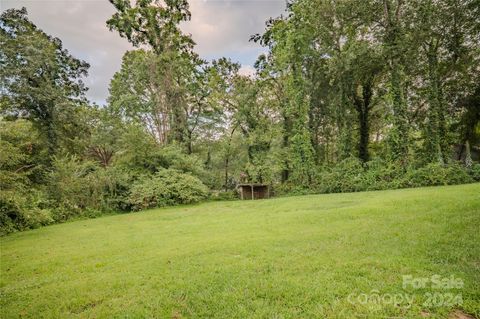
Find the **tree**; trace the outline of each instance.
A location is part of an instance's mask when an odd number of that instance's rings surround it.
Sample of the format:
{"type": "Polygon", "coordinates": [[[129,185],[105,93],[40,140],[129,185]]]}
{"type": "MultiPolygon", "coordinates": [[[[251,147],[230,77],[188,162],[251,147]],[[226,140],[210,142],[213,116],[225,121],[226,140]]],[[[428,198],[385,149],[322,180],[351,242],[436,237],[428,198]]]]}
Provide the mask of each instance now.
{"type": "Polygon", "coordinates": [[[63,48],[61,40],[49,36],[35,26],[27,17],[27,10],[23,8],[19,10],[13,9],[6,10],[0,17],[0,62],[2,66],[0,73],[0,91],[2,95],[0,107],[2,116],[17,118],[26,118],[32,121],[47,138],[49,152],[51,156],[57,151],[59,131],[65,128],[65,121],[69,118],[68,113],[74,112],[76,106],[86,101],[83,93],[87,90],[82,81],[82,77],[86,76],[89,65],[85,62],[77,59],[70,55],[67,50],[63,48]]]}
{"type": "Polygon", "coordinates": [[[369,152],[371,111],[375,103],[375,95],[376,85],[383,70],[382,63],[383,62],[377,48],[369,46],[369,43],[358,43],[358,46],[351,48],[355,51],[350,66],[354,69],[350,71],[354,79],[352,96],[353,102],[358,118],[358,157],[365,163],[370,160],[369,152]]]}
{"type": "Polygon", "coordinates": [[[311,181],[314,164],[314,152],[311,133],[309,129],[309,113],[310,101],[307,86],[308,82],[303,72],[305,65],[303,64],[309,42],[309,35],[305,33],[294,33],[296,26],[301,23],[301,19],[290,20],[282,18],[267,21],[267,31],[262,35],[254,35],[251,39],[268,47],[271,52],[268,56],[261,57],[257,63],[259,67],[263,68],[262,73],[273,78],[273,89],[269,90],[269,94],[277,98],[278,110],[283,122],[282,137],[283,168],[282,177],[283,181],[291,180],[296,183],[308,185],[311,181]],[[283,92],[279,93],[279,87],[283,92]]]}
{"type": "Polygon", "coordinates": [[[151,52],[143,50],[128,51],[123,57],[121,70],[114,75],[110,85],[110,95],[108,99],[110,109],[115,114],[131,121],[143,124],[147,132],[160,144],[164,144],[168,142],[171,128],[171,117],[169,106],[165,103],[166,98],[162,83],[163,78],[161,71],[163,64],[157,62],[157,57],[151,52]]]}
{"type": "Polygon", "coordinates": [[[86,110],[88,112],[85,115],[89,128],[89,135],[86,139],[86,150],[87,156],[99,163],[102,167],[106,168],[112,165],[113,160],[116,154],[122,150],[119,142],[125,130],[124,125],[119,117],[112,115],[107,108],[93,107],[86,110]]]}
{"type": "Polygon", "coordinates": [[[192,49],[194,43],[189,36],[183,35],[178,26],[179,22],[190,20],[190,14],[187,0],[168,0],[162,3],[156,0],[140,0],[136,1],[136,6],[132,6],[130,0],[110,0],[117,11],[107,22],[107,26],[112,30],[117,30],[121,36],[126,38],[135,46],[148,45],[158,56],[169,51],[175,51],[180,50],[186,52],[192,49]]]}
{"type": "MultiPolygon", "coordinates": [[[[478,18],[473,11],[474,5],[478,7],[479,3],[471,0],[439,1],[434,2],[431,6],[426,8],[428,21],[431,25],[427,34],[437,41],[423,39],[423,47],[428,59],[429,81],[430,85],[429,104],[432,109],[429,113],[432,119],[430,127],[431,139],[426,139],[431,149],[433,144],[438,143],[437,148],[441,150],[441,154],[445,160],[449,160],[451,156],[451,150],[449,146],[453,141],[449,130],[455,117],[448,118],[448,113],[454,110],[453,106],[460,100],[465,100],[476,95],[474,90],[478,90],[478,67],[480,63],[478,55],[480,36],[479,30],[475,28],[478,24],[478,18]]],[[[475,115],[471,119],[475,122],[475,115]]]]}
{"type": "Polygon", "coordinates": [[[195,78],[195,72],[203,63],[193,51],[194,41],[188,36],[183,34],[177,25],[181,22],[189,19],[188,3],[183,0],[169,0],[164,3],[158,1],[148,0],[137,1],[135,7],[127,0],[110,0],[118,11],[106,22],[111,30],[117,30],[122,37],[126,37],[134,46],[146,45],[151,50],[141,50],[136,53],[127,53],[123,65],[123,69],[117,77],[116,83],[112,83],[112,92],[117,102],[124,99],[136,101],[134,110],[147,108],[150,112],[141,112],[150,116],[144,121],[160,143],[165,143],[171,139],[181,144],[186,144],[189,151],[191,151],[191,144],[188,138],[191,133],[188,129],[188,120],[190,108],[189,102],[185,97],[189,81],[195,78]],[[126,87],[122,81],[129,78],[125,93],[122,89],[126,87]],[[116,87],[119,87],[118,94],[115,94],[116,87]],[[136,72],[131,75],[130,71],[136,72]]]}
{"type": "Polygon", "coordinates": [[[404,14],[405,4],[403,0],[383,0],[383,18],[381,22],[383,27],[383,38],[384,50],[389,69],[389,76],[390,96],[393,112],[393,127],[390,134],[391,155],[392,159],[400,161],[404,166],[407,162],[409,141],[409,133],[407,107],[404,95],[404,85],[403,80],[404,74],[403,69],[405,47],[404,45],[405,33],[402,19],[404,14]]]}
{"type": "Polygon", "coordinates": [[[238,127],[246,142],[248,161],[245,168],[245,172],[249,181],[264,183],[272,180],[272,173],[274,169],[268,156],[271,149],[274,136],[274,129],[275,115],[265,102],[261,83],[245,76],[237,76],[233,83],[232,94],[228,109],[233,115],[231,121],[232,130],[238,127]]]}

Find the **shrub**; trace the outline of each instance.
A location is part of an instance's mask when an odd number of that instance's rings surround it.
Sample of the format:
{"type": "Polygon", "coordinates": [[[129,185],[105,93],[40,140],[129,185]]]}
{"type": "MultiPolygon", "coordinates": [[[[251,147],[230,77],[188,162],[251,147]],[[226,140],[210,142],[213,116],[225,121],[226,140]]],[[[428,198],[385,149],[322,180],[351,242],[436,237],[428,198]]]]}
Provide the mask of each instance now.
{"type": "Polygon", "coordinates": [[[164,169],[151,176],[146,176],[140,179],[132,186],[129,198],[129,202],[133,210],[139,210],[149,208],[167,206],[181,204],[186,204],[198,202],[203,199],[207,198],[208,194],[208,189],[199,179],[189,174],[184,173],[171,169],[164,169]]]}
{"type": "Polygon", "coordinates": [[[474,181],[480,181],[480,163],[476,163],[478,164],[473,164],[472,168],[469,171],[470,176],[472,177],[474,181]]]}
{"type": "Polygon", "coordinates": [[[474,182],[474,179],[470,176],[466,167],[457,162],[451,164],[446,167],[447,172],[446,173],[446,180],[447,184],[451,185],[460,184],[470,183],[474,182]]]}
{"type": "Polygon", "coordinates": [[[473,181],[472,177],[468,175],[466,169],[458,164],[454,164],[446,165],[438,163],[431,163],[423,167],[409,170],[402,179],[400,183],[402,187],[438,186],[441,185],[468,183],[473,181]]]}
{"type": "Polygon", "coordinates": [[[234,200],[238,199],[239,197],[237,192],[232,190],[228,190],[230,191],[220,191],[212,192],[210,199],[215,200],[221,201],[234,200]]]}
{"type": "Polygon", "coordinates": [[[53,223],[52,212],[47,208],[48,204],[43,193],[32,189],[29,193],[21,194],[17,192],[8,192],[4,191],[0,192],[0,235],[4,235],[16,231],[35,228],[53,223]]]}
{"type": "Polygon", "coordinates": [[[306,186],[295,185],[292,183],[282,183],[284,184],[279,184],[274,187],[273,191],[275,196],[295,196],[311,194],[316,192],[320,192],[318,190],[318,184],[314,187],[310,188],[304,187],[306,186]]]}
{"type": "Polygon", "coordinates": [[[386,162],[379,158],[377,158],[367,163],[367,168],[368,168],[365,172],[363,180],[365,190],[373,190],[392,189],[399,188],[400,186],[399,180],[403,173],[403,171],[398,169],[398,166],[392,163],[386,162]]]}
{"type": "Polygon", "coordinates": [[[296,187],[294,185],[284,184],[277,187],[280,195],[288,193],[290,195],[297,195],[311,193],[325,193],[354,192],[359,191],[392,189],[410,187],[430,186],[469,183],[480,179],[480,164],[476,164],[469,170],[458,163],[454,163],[446,165],[435,163],[431,163],[425,166],[417,168],[410,168],[406,173],[398,168],[395,164],[385,162],[380,159],[376,159],[364,165],[356,158],[348,158],[331,167],[324,168],[318,174],[313,184],[308,189],[296,187]]]}
{"type": "Polygon", "coordinates": [[[360,191],[365,189],[365,170],[360,161],[355,158],[347,158],[331,168],[329,168],[320,173],[317,179],[317,187],[319,192],[325,193],[348,192],[360,191]]]}
{"type": "Polygon", "coordinates": [[[114,166],[101,170],[97,171],[94,177],[103,185],[104,197],[104,206],[109,210],[116,210],[127,211],[131,209],[129,201],[129,195],[132,184],[140,177],[130,170],[114,166]]]}
{"type": "Polygon", "coordinates": [[[57,221],[62,221],[81,216],[89,217],[93,216],[97,216],[104,212],[115,210],[124,210],[129,209],[129,204],[127,199],[130,187],[133,181],[133,176],[126,171],[120,168],[110,167],[105,168],[101,167],[95,163],[87,161],[81,162],[75,157],[56,157],[53,162],[53,168],[48,177],[48,187],[50,196],[54,204],[54,216],[57,221]]]}
{"type": "Polygon", "coordinates": [[[80,162],[75,156],[70,157],[57,157],[53,159],[52,165],[52,169],[48,177],[48,188],[51,200],[55,203],[55,214],[54,218],[58,221],[63,221],[82,214],[83,210],[88,207],[94,207],[98,208],[99,201],[99,195],[97,191],[91,189],[92,184],[89,175],[96,170],[96,165],[92,162],[80,162]]]}

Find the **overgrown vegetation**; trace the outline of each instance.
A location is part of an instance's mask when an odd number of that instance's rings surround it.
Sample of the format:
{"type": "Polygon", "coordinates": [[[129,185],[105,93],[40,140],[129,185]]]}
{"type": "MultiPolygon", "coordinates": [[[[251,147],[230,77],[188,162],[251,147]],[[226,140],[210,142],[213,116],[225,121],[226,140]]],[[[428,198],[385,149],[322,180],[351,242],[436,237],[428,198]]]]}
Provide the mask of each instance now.
{"type": "Polygon", "coordinates": [[[225,58],[207,62],[196,55],[194,41],[180,30],[179,24],[190,19],[187,0],[153,1],[110,0],[117,11],[107,22],[108,27],[139,48],[125,53],[121,68],[111,79],[109,100],[105,106],[94,105],[85,98],[86,88],[82,80],[90,65],[70,55],[59,40],[44,33],[28,19],[26,10],[6,10],[0,17],[0,227],[2,234],[81,217],[93,217],[104,213],[196,202],[206,198],[230,198],[239,181],[267,183],[274,186],[277,194],[344,192],[467,183],[480,180],[479,154],[480,150],[480,51],[479,2],[472,0],[378,0],[356,1],[296,0],[288,3],[286,15],[267,21],[265,33],[251,36],[269,51],[257,59],[255,77],[240,76],[239,65],[225,58]]]}
{"type": "Polygon", "coordinates": [[[150,208],[166,206],[170,206],[178,204],[187,204],[199,202],[207,197],[208,193],[207,187],[197,178],[193,176],[173,170],[161,170],[152,177],[141,178],[132,186],[128,200],[133,210],[140,210],[150,208]]]}

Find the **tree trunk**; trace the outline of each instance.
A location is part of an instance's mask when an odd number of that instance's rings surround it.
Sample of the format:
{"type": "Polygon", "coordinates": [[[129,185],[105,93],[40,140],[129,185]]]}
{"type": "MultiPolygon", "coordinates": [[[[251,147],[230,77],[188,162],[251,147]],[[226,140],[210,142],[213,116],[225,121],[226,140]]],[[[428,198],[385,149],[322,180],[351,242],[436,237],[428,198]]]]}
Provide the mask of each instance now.
{"type": "Polygon", "coordinates": [[[397,0],[396,8],[392,8],[391,4],[389,0],[384,0],[384,16],[386,28],[385,31],[385,41],[386,51],[390,69],[390,82],[394,117],[393,122],[393,128],[390,137],[391,155],[394,160],[398,160],[404,165],[406,165],[408,154],[408,129],[407,106],[403,97],[403,88],[401,76],[402,69],[401,60],[400,33],[400,14],[403,1],[397,0]]]}
{"type": "Polygon", "coordinates": [[[445,113],[443,99],[443,94],[440,80],[438,60],[438,40],[431,39],[428,44],[424,46],[427,55],[428,67],[428,82],[429,80],[428,97],[429,106],[427,132],[429,134],[425,137],[426,145],[426,149],[430,161],[438,161],[443,162],[448,159],[448,143],[446,137],[446,126],[445,113]]]}
{"type": "Polygon", "coordinates": [[[362,87],[362,97],[358,96],[356,92],[354,96],[354,101],[355,107],[357,111],[359,124],[359,133],[358,154],[359,158],[365,163],[369,161],[369,154],[368,150],[369,142],[369,130],[370,132],[369,123],[369,119],[371,107],[371,100],[373,93],[372,89],[373,87],[373,76],[369,79],[368,79],[362,87]]]}
{"type": "Polygon", "coordinates": [[[358,147],[359,153],[359,157],[362,161],[363,163],[368,162],[369,158],[368,146],[369,142],[369,128],[368,115],[368,111],[364,112],[358,113],[359,117],[359,149],[358,147]]]}
{"type": "Polygon", "coordinates": [[[229,169],[229,157],[228,154],[225,160],[225,168],[224,181],[224,185],[225,191],[228,191],[228,181],[229,173],[228,175],[229,169]]]}
{"type": "MultiPolygon", "coordinates": [[[[292,128],[291,120],[288,116],[284,115],[283,128],[283,132],[282,147],[284,151],[288,151],[289,145],[289,138],[291,134],[292,128]]],[[[290,173],[289,161],[288,156],[284,156],[284,166],[281,173],[281,183],[284,183],[288,181],[290,173]]]]}

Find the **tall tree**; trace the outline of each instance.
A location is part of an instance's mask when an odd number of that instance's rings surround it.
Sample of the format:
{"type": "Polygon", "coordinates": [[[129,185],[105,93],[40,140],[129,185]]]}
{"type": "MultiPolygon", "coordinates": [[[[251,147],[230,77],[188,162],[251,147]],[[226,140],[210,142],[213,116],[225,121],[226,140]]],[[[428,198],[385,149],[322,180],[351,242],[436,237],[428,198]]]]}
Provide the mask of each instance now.
{"type": "Polygon", "coordinates": [[[404,0],[383,0],[383,18],[382,22],[383,30],[383,42],[389,69],[389,76],[390,96],[393,112],[393,127],[390,133],[391,157],[406,165],[409,148],[409,132],[407,106],[404,94],[404,54],[405,49],[404,44],[405,34],[403,17],[405,8],[404,0]]]}
{"type": "Polygon", "coordinates": [[[74,112],[74,108],[85,101],[84,93],[86,89],[82,79],[87,73],[89,66],[86,62],[77,59],[72,56],[64,49],[60,40],[49,36],[39,29],[28,19],[26,8],[20,10],[12,9],[6,10],[0,17],[0,91],[2,95],[0,109],[3,116],[19,118],[26,118],[32,121],[47,138],[49,154],[53,155],[57,150],[59,135],[59,131],[67,129],[66,125],[74,112]]]}
{"type": "MultiPolygon", "coordinates": [[[[106,22],[111,30],[117,30],[121,36],[126,38],[135,46],[147,46],[149,50],[144,54],[142,63],[144,72],[140,75],[144,80],[144,86],[143,91],[149,90],[149,108],[157,110],[152,116],[155,123],[156,134],[159,141],[164,142],[171,138],[181,144],[189,146],[187,121],[188,113],[185,96],[185,92],[187,84],[195,70],[202,62],[193,51],[194,43],[190,36],[182,34],[178,24],[189,19],[188,2],[184,0],[168,0],[164,2],[153,0],[140,0],[133,6],[129,0],[111,0],[111,2],[118,11],[106,22]]],[[[136,83],[135,79],[132,83],[136,83]]]]}

